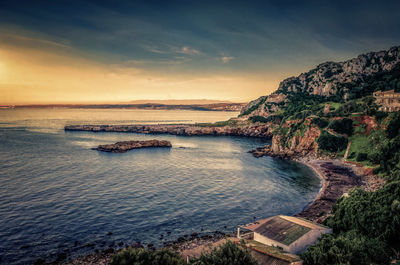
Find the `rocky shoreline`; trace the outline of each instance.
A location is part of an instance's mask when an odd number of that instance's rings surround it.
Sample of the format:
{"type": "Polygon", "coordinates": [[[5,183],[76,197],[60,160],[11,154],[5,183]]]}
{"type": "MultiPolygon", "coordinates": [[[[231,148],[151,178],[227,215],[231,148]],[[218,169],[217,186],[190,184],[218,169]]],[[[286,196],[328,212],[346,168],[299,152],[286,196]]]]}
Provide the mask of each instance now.
{"type": "Polygon", "coordinates": [[[384,180],[372,174],[372,170],[365,169],[362,165],[358,165],[339,159],[328,157],[321,157],[313,152],[305,154],[301,154],[289,149],[282,150],[278,148],[274,148],[274,140],[272,145],[262,147],[249,151],[255,157],[268,156],[283,159],[292,160],[303,164],[313,169],[322,182],[321,188],[315,200],[301,212],[294,216],[302,217],[321,224],[329,215],[335,202],[341,197],[348,193],[352,188],[359,187],[369,190],[376,190],[383,186],[384,180]]]}
{"type": "MultiPolygon", "coordinates": [[[[362,168],[355,165],[349,164],[337,159],[332,159],[326,158],[322,159],[305,157],[307,158],[293,158],[292,160],[304,164],[313,169],[322,181],[322,186],[317,196],[313,202],[295,216],[302,217],[321,224],[329,215],[332,208],[337,199],[344,195],[351,189],[355,187],[361,187],[372,186],[376,189],[385,183],[380,180],[376,182],[376,178],[371,178],[370,172],[366,171],[362,168]]],[[[189,237],[183,237],[179,238],[174,242],[164,245],[169,248],[182,254],[190,252],[214,244],[229,235],[219,232],[201,236],[195,233],[189,237]]],[[[85,256],[63,263],[65,265],[89,265],[100,264],[107,265],[111,264],[112,257],[114,252],[110,253],[110,249],[101,252],[85,256]]],[[[133,247],[144,247],[140,245],[133,245],[133,247]]]]}
{"type": "Polygon", "coordinates": [[[123,153],[133,149],[149,148],[162,147],[166,148],[165,147],[169,148],[172,147],[171,142],[164,140],[160,140],[152,139],[154,140],[136,141],[138,140],[126,141],[119,142],[112,144],[100,145],[95,148],[91,148],[94,150],[105,152],[119,153],[123,153]]]}
{"type": "MultiPolygon", "coordinates": [[[[371,189],[376,189],[384,184],[379,178],[373,177],[372,172],[363,170],[361,167],[347,163],[337,159],[328,158],[319,158],[314,154],[308,152],[303,154],[294,152],[287,152],[287,150],[276,150],[271,146],[265,146],[250,151],[255,157],[268,156],[284,159],[290,159],[304,164],[313,169],[320,178],[322,182],[322,186],[315,200],[302,211],[294,216],[303,217],[315,222],[322,223],[329,215],[335,202],[339,198],[343,196],[351,189],[355,187],[375,187],[371,189]]],[[[267,125],[226,126],[218,127],[204,127],[193,125],[72,125],[64,127],[66,131],[118,132],[127,132],[152,134],[195,135],[223,135],[257,137],[271,138],[272,134],[267,125]]],[[[220,234],[211,235],[200,237],[191,237],[187,239],[177,241],[169,245],[165,246],[181,253],[207,245],[214,244],[226,236],[222,233],[220,234]]],[[[82,257],[63,264],[110,264],[112,256],[110,253],[103,252],[82,257]]]]}
{"type": "Polygon", "coordinates": [[[337,200],[353,188],[362,186],[364,176],[355,173],[353,169],[339,160],[306,159],[293,159],[296,161],[304,164],[313,169],[322,181],[322,186],[317,196],[311,204],[307,206],[304,210],[294,216],[302,217],[321,224],[329,215],[333,206],[337,200]]]}
{"type": "Polygon", "coordinates": [[[265,124],[253,124],[237,126],[205,126],[181,124],[167,124],[165,125],[69,125],[64,127],[65,131],[80,131],[103,132],[122,132],[133,133],[156,134],[166,134],[186,136],[200,136],[207,135],[230,136],[243,136],[247,137],[270,138],[273,136],[270,127],[265,124]]]}

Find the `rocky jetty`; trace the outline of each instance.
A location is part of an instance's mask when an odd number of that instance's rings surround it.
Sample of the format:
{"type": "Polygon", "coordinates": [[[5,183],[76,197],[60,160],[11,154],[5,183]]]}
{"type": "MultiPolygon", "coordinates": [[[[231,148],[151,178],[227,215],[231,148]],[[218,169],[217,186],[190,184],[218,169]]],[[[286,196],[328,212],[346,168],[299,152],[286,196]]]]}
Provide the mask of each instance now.
{"type": "Polygon", "coordinates": [[[95,150],[105,152],[122,153],[134,149],[157,147],[172,147],[171,143],[169,141],[163,140],[158,140],[154,139],[152,140],[138,141],[132,140],[134,141],[126,141],[118,142],[114,144],[99,145],[97,148],[93,148],[93,150],[95,150]]]}
{"type": "Polygon", "coordinates": [[[208,126],[186,125],[185,124],[179,125],[171,125],[166,124],[162,125],[75,125],[65,126],[65,131],[81,131],[104,132],[128,132],[135,133],[158,134],[185,135],[186,136],[212,135],[235,136],[257,137],[262,138],[270,138],[272,135],[270,128],[267,124],[252,124],[236,126],[208,126]]]}

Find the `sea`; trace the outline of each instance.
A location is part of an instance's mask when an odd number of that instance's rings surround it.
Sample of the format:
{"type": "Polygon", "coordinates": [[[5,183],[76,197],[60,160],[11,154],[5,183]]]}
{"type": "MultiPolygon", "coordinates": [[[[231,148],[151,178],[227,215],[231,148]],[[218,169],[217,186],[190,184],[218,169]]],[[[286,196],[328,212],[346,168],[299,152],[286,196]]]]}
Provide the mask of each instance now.
{"type": "Polygon", "coordinates": [[[313,201],[321,186],[320,180],[311,169],[299,163],[267,157],[255,158],[247,151],[270,143],[266,139],[220,136],[183,136],[122,133],[65,132],[64,125],[81,124],[168,124],[224,121],[239,114],[232,112],[169,110],[28,108],[0,109],[0,264],[32,264],[39,258],[51,261],[65,256],[69,259],[109,248],[116,248],[138,242],[144,245],[151,244],[158,247],[190,234],[211,235],[216,232],[231,233],[236,231],[237,226],[278,214],[291,215],[301,211],[313,201]],[[98,145],[128,140],[141,140],[162,139],[171,141],[173,147],[135,150],[124,153],[103,153],[90,149],[98,145]]]}

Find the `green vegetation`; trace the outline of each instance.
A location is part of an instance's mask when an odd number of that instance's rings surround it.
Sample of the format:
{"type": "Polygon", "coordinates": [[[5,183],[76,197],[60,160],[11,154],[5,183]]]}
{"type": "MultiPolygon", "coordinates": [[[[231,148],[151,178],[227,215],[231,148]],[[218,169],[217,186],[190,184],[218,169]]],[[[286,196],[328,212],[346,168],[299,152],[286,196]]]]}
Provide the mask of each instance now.
{"type": "MultiPolygon", "coordinates": [[[[181,265],[188,264],[178,254],[167,249],[154,250],[150,250],[142,248],[132,249],[134,248],[128,248],[118,252],[112,259],[112,265],[181,265]]],[[[195,265],[257,265],[257,264],[248,251],[229,241],[218,247],[213,249],[209,252],[202,253],[198,259],[192,260],[191,259],[190,264],[195,265]]]]}
{"type": "Polygon", "coordinates": [[[301,260],[295,256],[289,255],[285,252],[282,249],[282,248],[270,246],[253,240],[244,240],[240,243],[243,245],[246,244],[247,246],[257,250],[263,253],[267,253],[269,255],[285,261],[292,262],[293,262],[301,260]]]}
{"type": "Polygon", "coordinates": [[[220,127],[229,126],[233,126],[237,125],[237,121],[235,120],[229,119],[231,120],[224,121],[220,121],[213,123],[197,123],[194,125],[201,127],[220,127]]]}
{"type": "Polygon", "coordinates": [[[338,120],[334,120],[329,124],[328,128],[333,130],[338,133],[342,134],[346,134],[349,136],[351,136],[353,132],[353,120],[346,118],[338,120]]]}
{"type": "Polygon", "coordinates": [[[394,138],[400,134],[400,113],[398,112],[393,115],[392,116],[387,128],[388,139],[389,138],[391,139],[394,138]]]}
{"type": "Polygon", "coordinates": [[[267,117],[259,116],[253,116],[248,119],[250,120],[255,123],[255,122],[259,122],[264,123],[271,122],[276,124],[280,124],[282,120],[282,116],[280,115],[272,115],[267,117]]]}
{"type": "Polygon", "coordinates": [[[333,228],[333,234],[321,237],[317,244],[309,248],[302,256],[305,265],[313,264],[389,264],[391,259],[399,259],[400,251],[400,112],[389,114],[386,120],[380,119],[381,124],[388,126],[386,130],[380,129],[373,131],[370,135],[356,134],[349,138],[352,142],[348,158],[364,163],[379,164],[376,170],[388,179],[384,187],[374,192],[357,189],[352,190],[349,195],[338,200],[333,209],[332,216],[326,220],[326,224],[333,228]]]}
{"type": "Polygon", "coordinates": [[[117,253],[112,259],[112,265],[173,265],[183,265],[187,263],[177,254],[169,250],[165,249],[158,250],[154,251],[141,248],[135,249],[131,248],[127,248],[117,253]]]}
{"type": "Polygon", "coordinates": [[[304,119],[309,116],[316,114],[322,111],[324,107],[322,103],[327,102],[329,99],[325,97],[316,95],[311,95],[307,93],[290,93],[287,98],[288,102],[286,106],[283,109],[283,120],[300,119],[304,119]]]}
{"type": "Polygon", "coordinates": [[[337,235],[325,234],[319,240],[317,245],[309,247],[309,249],[303,254],[301,256],[305,264],[321,265],[322,264],[356,264],[360,265],[365,264],[388,264],[390,260],[390,256],[387,250],[387,247],[378,240],[374,239],[370,239],[365,236],[359,234],[354,231],[350,231],[350,232],[337,235]]]}
{"type": "Polygon", "coordinates": [[[388,113],[386,112],[381,111],[377,111],[374,116],[375,116],[375,119],[379,122],[386,118],[388,115],[388,113]]]}
{"type": "Polygon", "coordinates": [[[365,78],[361,83],[361,81],[354,83],[346,83],[342,85],[342,88],[350,89],[350,98],[359,98],[370,95],[376,91],[383,90],[383,91],[387,90],[396,89],[396,90],[400,89],[400,64],[398,64],[390,71],[381,71],[374,75],[365,77],[365,78]]]}
{"type": "Polygon", "coordinates": [[[350,146],[348,158],[349,160],[354,159],[355,159],[358,153],[366,153],[368,154],[370,152],[370,148],[369,137],[365,135],[355,134],[353,136],[349,138],[350,143],[351,141],[351,146],[350,146]]]}
{"type": "Polygon", "coordinates": [[[321,129],[325,128],[329,125],[329,121],[326,119],[318,117],[311,119],[311,124],[315,124],[316,125],[321,129]]]}
{"type": "Polygon", "coordinates": [[[366,153],[361,153],[361,152],[357,154],[356,159],[357,162],[366,161],[368,158],[368,154],[366,153]]]}
{"type": "Polygon", "coordinates": [[[252,257],[247,249],[243,249],[231,241],[227,241],[226,243],[222,245],[218,248],[214,248],[214,249],[207,253],[202,253],[199,258],[191,262],[191,264],[196,265],[257,265],[256,261],[252,257]]]}
{"type": "Polygon", "coordinates": [[[336,136],[329,133],[325,131],[323,131],[320,136],[317,140],[318,145],[320,149],[331,152],[336,152],[341,151],[346,149],[347,145],[347,140],[345,137],[341,136],[336,136]]]}

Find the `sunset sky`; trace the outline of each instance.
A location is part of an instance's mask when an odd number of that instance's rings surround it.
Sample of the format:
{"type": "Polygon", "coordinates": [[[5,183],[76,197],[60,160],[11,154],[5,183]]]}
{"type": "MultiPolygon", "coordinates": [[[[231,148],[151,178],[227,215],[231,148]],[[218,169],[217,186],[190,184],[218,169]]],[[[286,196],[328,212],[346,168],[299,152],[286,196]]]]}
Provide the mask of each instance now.
{"type": "Polygon", "coordinates": [[[387,49],[400,43],[400,1],[211,1],[69,1],[12,0],[0,2],[0,104],[125,102],[144,99],[212,99],[245,102],[270,93],[275,90],[282,79],[306,71],[320,63],[331,60],[338,61],[345,60],[365,52],[387,49]]]}

